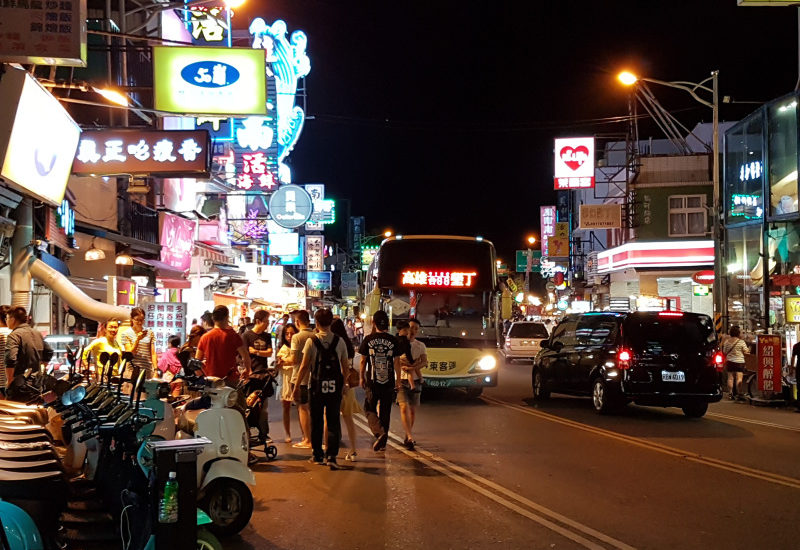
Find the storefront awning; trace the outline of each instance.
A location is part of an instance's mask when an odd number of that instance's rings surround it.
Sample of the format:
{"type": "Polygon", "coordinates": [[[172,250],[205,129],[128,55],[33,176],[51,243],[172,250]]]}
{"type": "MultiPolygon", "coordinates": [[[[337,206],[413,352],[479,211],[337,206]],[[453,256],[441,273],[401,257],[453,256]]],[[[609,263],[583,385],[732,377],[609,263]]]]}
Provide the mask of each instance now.
{"type": "MultiPolygon", "coordinates": [[[[185,272],[178,270],[167,264],[158,260],[139,257],[133,257],[134,261],[143,265],[146,265],[155,269],[157,279],[172,279],[185,280],[185,272]]],[[[170,288],[184,288],[182,287],[167,287],[170,288]]]]}
{"type": "Polygon", "coordinates": [[[712,265],[714,261],[714,241],[710,240],[690,241],[681,241],[677,240],[661,242],[631,242],[618,247],[606,250],[598,253],[598,265],[597,270],[599,274],[630,268],[660,268],[690,267],[712,265]]]}
{"type": "Polygon", "coordinates": [[[214,264],[212,271],[216,271],[219,275],[220,278],[228,278],[232,281],[248,282],[247,276],[245,272],[230,266],[219,264],[214,264]]]}

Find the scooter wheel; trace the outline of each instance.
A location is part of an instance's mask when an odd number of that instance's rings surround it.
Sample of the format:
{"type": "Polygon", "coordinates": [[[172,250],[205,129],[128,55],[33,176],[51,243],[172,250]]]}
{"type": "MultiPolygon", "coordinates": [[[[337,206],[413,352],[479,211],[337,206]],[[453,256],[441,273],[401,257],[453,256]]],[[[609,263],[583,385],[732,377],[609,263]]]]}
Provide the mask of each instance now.
{"type": "Polygon", "coordinates": [[[223,550],[223,547],[221,543],[214,534],[205,529],[202,528],[197,530],[197,550],[223,550]]]}
{"type": "Polygon", "coordinates": [[[239,533],[250,521],[253,510],[253,498],[249,488],[243,482],[229,478],[220,478],[211,482],[205,490],[205,494],[200,502],[200,507],[209,515],[213,523],[208,525],[208,529],[221,538],[239,533]]]}
{"type": "Polygon", "coordinates": [[[268,459],[269,460],[273,460],[277,458],[277,447],[273,445],[268,445],[270,446],[265,445],[265,453],[268,459]]]}

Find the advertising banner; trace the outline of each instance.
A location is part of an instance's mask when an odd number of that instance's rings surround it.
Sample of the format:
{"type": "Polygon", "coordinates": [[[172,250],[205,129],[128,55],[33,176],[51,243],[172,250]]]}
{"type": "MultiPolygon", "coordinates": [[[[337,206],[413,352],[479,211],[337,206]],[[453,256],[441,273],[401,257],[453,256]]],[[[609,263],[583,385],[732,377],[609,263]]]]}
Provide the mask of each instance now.
{"type": "Polygon", "coordinates": [[[208,132],[201,130],[94,130],[82,132],[72,169],[74,175],[115,175],[119,174],[142,175],[208,175],[211,157],[211,144],[208,132]]]}
{"type": "Polygon", "coordinates": [[[617,204],[605,204],[601,205],[579,205],[579,229],[618,229],[622,227],[622,212],[621,205],[617,204]]]}
{"type": "Polygon", "coordinates": [[[161,228],[160,235],[161,252],[160,256],[161,261],[180,271],[185,271],[190,268],[195,235],[196,222],[185,218],[164,212],[160,212],[160,219],[161,228]]]}
{"type": "Polygon", "coordinates": [[[332,273],[328,271],[307,271],[307,288],[311,291],[330,291],[332,287],[332,273]]]}
{"type": "Polygon", "coordinates": [[[358,298],[359,288],[359,275],[357,272],[347,273],[341,273],[341,294],[343,299],[349,299],[354,300],[358,298]]]}
{"type": "Polygon", "coordinates": [[[321,235],[306,235],[306,269],[309,271],[322,271],[324,268],[324,256],[323,252],[324,244],[324,237],[321,235]]]}
{"type": "Polygon", "coordinates": [[[87,0],[53,0],[27,1],[21,0],[12,2],[0,2],[0,61],[10,63],[85,67],[87,55],[87,0]]]}
{"type": "Polygon", "coordinates": [[[545,257],[549,256],[548,252],[548,237],[555,235],[556,211],[556,207],[554,206],[540,206],[540,230],[542,253],[545,257]]]}
{"type": "Polygon", "coordinates": [[[595,142],[593,137],[580,137],[576,138],[561,138],[555,140],[555,169],[554,186],[556,190],[581,188],[593,188],[595,184],[595,165],[594,161],[595,155],[595,142]]]}
{"type": "Polygon", "coordinates": [[[0,175],[7,184],[19,191],[56,207],[61,206],[81,132],[80,128],[73,120],[57,99],[44,88],[26,71],[10,66],[6,66],[0,86],[0,175]]]}
{"type": "Polygon", "coordinates": [[[169,337],[176,335],[181,336],[183,340],[186,330],[187,304],[182,302],[171,302],[169,303],[150,303],[146,305],[145,310],[146,317],[144,326],[154,332],[155,338],[155,344],[157,353],[163,353],[169,348],[169,337]]]}
{"type": "Polygon", "coordinates": [[[781,370],[781,340],[779,335],[759,334],[757,337],[757,366],[758,386],[760,391],[765,392],[780,392],[782,387],[781,370]]]}
{"type": "Polygon", "coordinates": [[[173,113],[217,115],[267,115],[266,86],[266,59],[263,50],[244,48],[225,48],[186,46],[153,46],[154,81],[154,109],[173,113]]]}

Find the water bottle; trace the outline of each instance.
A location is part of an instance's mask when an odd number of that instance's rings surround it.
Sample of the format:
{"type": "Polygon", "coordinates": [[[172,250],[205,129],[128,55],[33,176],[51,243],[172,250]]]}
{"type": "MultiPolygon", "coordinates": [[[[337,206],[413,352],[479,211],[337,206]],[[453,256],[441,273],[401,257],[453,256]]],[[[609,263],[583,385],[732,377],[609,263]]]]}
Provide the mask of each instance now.
{"type": "Polygon", "coordinates": [[[159,504],[159,523],[176,523],[178,520],[178,484],[175,471],[169,472],[168,480],[164,486],[163,495],[159,504]]]}

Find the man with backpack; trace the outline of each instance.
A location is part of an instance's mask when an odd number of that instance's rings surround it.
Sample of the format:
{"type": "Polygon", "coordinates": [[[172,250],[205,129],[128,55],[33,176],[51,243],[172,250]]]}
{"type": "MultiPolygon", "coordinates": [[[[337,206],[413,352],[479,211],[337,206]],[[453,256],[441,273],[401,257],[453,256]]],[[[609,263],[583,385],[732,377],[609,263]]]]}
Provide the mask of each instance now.
{"type": "MultiPolygon", "coordinates": [[[[309,338],[304,345],[302,361],[298,377],[300,381],[310,370],[310,379],[308,388],[311,425],[312,463],[323,465],[327,462],[331,470],[338,470],[337,458],[341,437],[340,412],[342,394],[349,365],[346,343],[340,337],[329,330],[334,319],[330,309],[319,309],[314,316],[317,333],[309,338]],[[322,439],[327,419],[327,446],[323,454],[322,439]]],[[[300,385],[296,384],[293,394],[294,399],[299,399],[300,385]]]]}

